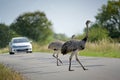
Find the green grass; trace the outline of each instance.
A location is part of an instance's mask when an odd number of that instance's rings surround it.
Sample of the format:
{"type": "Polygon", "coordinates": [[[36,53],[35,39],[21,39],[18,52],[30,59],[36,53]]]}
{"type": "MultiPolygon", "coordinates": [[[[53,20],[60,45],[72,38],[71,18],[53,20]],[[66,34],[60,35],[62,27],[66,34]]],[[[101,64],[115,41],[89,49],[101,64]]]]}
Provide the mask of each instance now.
{"type": "Polygon", "coordinates": [[[86,47],[86,49],[80,52],[80,55],[86,56],[90,56],[103,57],[109,57],[120,58],[120,44],[118,43],[112,43],[106,40],[104,40],[94,43],[87,42],[86,47]]]}
{"type": "Polygon", "coordinates": [[[16,72],[12,70],[7,67],[3,66],[5,65],[0,64],[0,80],[25,80],[25,79],[21,74],[16,72]]]}

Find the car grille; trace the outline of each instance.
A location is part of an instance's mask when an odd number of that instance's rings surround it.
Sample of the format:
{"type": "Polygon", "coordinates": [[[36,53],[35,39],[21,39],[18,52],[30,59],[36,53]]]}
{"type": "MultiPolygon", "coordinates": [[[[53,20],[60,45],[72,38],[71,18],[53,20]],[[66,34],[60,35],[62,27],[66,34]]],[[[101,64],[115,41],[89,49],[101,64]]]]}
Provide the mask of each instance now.
{"type": "Polygon", "coordinates": [[[19,49],[16,51],[28,51],[28,49],[19,49]]]}

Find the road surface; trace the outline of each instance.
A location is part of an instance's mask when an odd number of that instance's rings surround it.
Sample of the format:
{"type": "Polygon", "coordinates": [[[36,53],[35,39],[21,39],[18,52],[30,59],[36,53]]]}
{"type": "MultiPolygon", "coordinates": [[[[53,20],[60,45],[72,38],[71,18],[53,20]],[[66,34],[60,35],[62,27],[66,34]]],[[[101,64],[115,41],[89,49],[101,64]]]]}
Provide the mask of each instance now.
{"type": "Polygon", "coordinates": [[[52,56],[52,54],[44,53],[27,53],[29,54],[22,53],[18,53],[14,55],[4,54],[0,54],[0,63],[3,63],[13,69],[19,72],[29,79],[30,80],[120,80],[120,59],[111,58],[87,57],[80,57],[78,58],[82,61],[80,62],[89,70],[84,71],[80,65],[76,62],[75,58],[73,58],[72,63],[72,69],[74,69],[74,71],[68,71],[69,54],[67,55],[60,55],[60,59],[63,61],[63,65],[59,66],[56,66],[56,58],[55,60],[52,56]]]}

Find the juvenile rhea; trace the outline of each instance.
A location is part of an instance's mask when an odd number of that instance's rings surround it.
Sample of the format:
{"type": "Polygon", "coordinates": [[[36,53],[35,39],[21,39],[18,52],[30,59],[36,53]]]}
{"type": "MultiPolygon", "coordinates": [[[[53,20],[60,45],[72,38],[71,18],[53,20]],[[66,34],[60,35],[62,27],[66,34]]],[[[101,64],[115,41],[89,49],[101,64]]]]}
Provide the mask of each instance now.
{"type": "Polygon", "coordinates": [[[88,24],[91,22],[88,20],[87,19],[86,24],[87,30],[86,35],[81,41],[75,40],[71,40],[64,43],[61,49],[61,53],[64,55],[70,52],[71,52],[71,54],[69,58],[69,71],[74,71],[72,70],[71,69],[71,61],[73,56],[75,55],[76,59],[77,62],[82,66],[83,70],[87,70],[81,63],[78,58],[77,55],[78,57],[78,53],[79,51],[84,49],[85,47],[86,42],[88,38],[88,24]]]}

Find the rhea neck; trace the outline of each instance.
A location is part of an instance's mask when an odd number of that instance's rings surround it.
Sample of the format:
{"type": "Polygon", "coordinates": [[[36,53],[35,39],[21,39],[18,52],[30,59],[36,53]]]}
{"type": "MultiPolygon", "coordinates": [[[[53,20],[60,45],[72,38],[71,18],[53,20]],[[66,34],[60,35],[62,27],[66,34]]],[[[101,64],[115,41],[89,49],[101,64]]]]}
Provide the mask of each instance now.
{"type": "Polygon", "coordinates": [[[86,42],[88,38],[88,23],[86,23],[86,34],[84,38],[81,40],[84,41],[86,42]]]}

